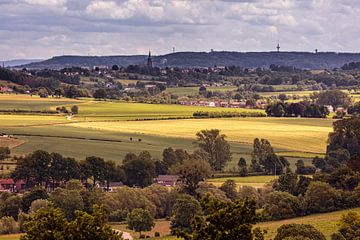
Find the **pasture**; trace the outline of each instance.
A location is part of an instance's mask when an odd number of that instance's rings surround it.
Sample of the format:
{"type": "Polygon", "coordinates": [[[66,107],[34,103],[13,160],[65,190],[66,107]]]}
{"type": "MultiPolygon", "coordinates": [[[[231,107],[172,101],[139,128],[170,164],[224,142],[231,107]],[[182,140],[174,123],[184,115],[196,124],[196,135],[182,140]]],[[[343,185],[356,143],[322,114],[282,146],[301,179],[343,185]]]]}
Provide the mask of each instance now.
{"type": "MultiPolygon", "coordinates": [[[[350,211],[355,211],[360,213],[360,208],[356,208],[352,209],[338,211],[329,213],[317,214],[289,219],[276,221],[264,222],[259,223],[254,227],[259,227],[264,230],[267,230],[267,234],[265,235],[265,239],[268,240],[274,239],[275,235],[276,237],[277,230],[281,225],[294,223],[297,224],[310,224],[312,225],[324,234],[327,240],[330,240],[330,235],[336,232],[338,228],[337,224],[340,219],[342,215],[347,213],[350,211]]],[[[156,226],[152,231],[146,234],[151,235],[156,231],[155,229],[161,233],[165,233],[162,236],[167,233],[169,233],[170,223],[171,222],[162,220],[156,222],[156,226]]],[[[128,230],[125,224],[121,224],[117,225],[114,225],[113,228],[129,232],[134,236],[138,236],[138,234],[128,230]]],[[[173,239],[172,237],[168,239],[173,239]]]]}
{"type": "Polygon", "coordinates": [[[269,183],[274,180],[275,180],[276,177],[274,176],[249,176],[245,177],[235,177],[217,178],[213,178],[206,180],[206,182],[214,185],[218,187],[219,187],[227,180],[234,180],[236,184],[238,187],[247,186],[251,186],[256,188],[260,188],[264,186],[265,184],[269,183]]]}
{"type": "Polygon", "coordinates": [[[337,224],[340,219],[342,215],[347,213],[350,211],[355,211],[360,213],[360,208],[351,209],[333,212],[329,213],[317,214],[301,217],[290,219],[276,221],[266,222],[260,223],[255,226],[268,231],[265,239],[268,240],[272,239],[276,236],[277,230],[281,225],[294,223],[297,224],[311,224],[325,235],[326,239],[330,240],[331,234],[335,232],[338,228],[337,224]]]}

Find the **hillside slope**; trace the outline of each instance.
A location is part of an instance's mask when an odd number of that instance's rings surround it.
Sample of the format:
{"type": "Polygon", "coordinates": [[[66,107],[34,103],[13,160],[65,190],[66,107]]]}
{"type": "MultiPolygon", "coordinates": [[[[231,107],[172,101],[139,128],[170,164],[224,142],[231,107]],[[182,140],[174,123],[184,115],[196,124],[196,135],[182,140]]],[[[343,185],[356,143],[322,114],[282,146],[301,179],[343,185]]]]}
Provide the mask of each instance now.
{"type": "MultiPolygon", "coordinates": [[[[221,51],[219,52],[180,52],[157,56],[153,56],[153,62],[155,66],[163,67],[167,66],[190,67],[210,67],[215,65],[220,66],[230,66],[232,65],[246,67],[268,67],[272,64],[291,66],[304,69],[321,69],[338,68],[349,62],[356,62],[360,61],[360,53],[345,53],[323,52],[318,53],[304,52],[241,52],[233,52],[221,51]]],[[[33,68],[43,68],[56,69],[74,66],[82,67],[105,66],[111,66],[115,64],[123,66],[127,66],[131,64],[145,64],[147,57],[146,55],[134,55],[132,56],[59,56],[40,62],[28,64],[20,67],[33,68]]]]}

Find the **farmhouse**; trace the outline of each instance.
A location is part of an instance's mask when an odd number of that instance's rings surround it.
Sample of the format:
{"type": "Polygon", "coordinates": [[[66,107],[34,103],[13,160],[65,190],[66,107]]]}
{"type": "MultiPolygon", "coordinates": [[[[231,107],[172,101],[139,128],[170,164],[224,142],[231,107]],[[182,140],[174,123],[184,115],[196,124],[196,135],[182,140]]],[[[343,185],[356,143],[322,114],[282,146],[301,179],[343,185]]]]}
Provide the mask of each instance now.
{"type": "Polygon", "coordinates": [[[26,182],[23,180],[16,181],[16,182],[12,179],[0,179],[0,191],[6,191],[14,193],[15,192],[21,192],[25,190],[26,188],[26,182]]]}
{"type": "Polygon", "coordinates": [[[180,181],[178,176],[176,175],[160,175],[155,179],[155,183],[160,184],[160,185],[168,187],[172,187],[176,186],[179,182],[180,181]]]}
{"type": "Polygon", "coordinates": [[[13,92],[13,89],[10,88],[5,86],[6,87],[1,86],[0,89],[0,93],[9,93],[13,92]]]}

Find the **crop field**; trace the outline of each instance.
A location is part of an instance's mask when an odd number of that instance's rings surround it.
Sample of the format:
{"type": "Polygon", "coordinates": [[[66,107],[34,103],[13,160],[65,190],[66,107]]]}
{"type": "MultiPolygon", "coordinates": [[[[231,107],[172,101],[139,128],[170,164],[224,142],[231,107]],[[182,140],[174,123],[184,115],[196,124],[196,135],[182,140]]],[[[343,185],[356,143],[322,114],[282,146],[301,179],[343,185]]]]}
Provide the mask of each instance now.
{"type": "Polygon", "coordinates": [[[37,149],[42,149],[52,152],[58,152],[64,155],[81,159],[91,155],[96,155],[120,163],[127,152],[138,153],[143,150],[147,150],[156,158],[161,158],[162,150],[167,147],[182,148],[192,151],[196,146],[194,142],[196,132],[205,129],[217,128],[227,135],[233,154],[233,159],[225,169],[231,170],[236,168],[238,159],[242,156],[249,161],[253,141],[256,137],[269,139],[278,154],[287,157],[293,167],[297,159],[304,159],[306,165],[310,163],[312,157],[324,154],[327,136],[332,129],[332,119],[268,118],[233,118],[211,119],[181,119],[191,117],[194,111],[221,111],[260,112],[264,110],[213,108],[190,106],[131,103],[116,101],[94,101],[90,99],[73,100],[52,98],[44,99],[22,95],[0,95],[0,104],[7,107],[11,104],[15,109],[53,109],[57,106],[70,106],[74,104],[79,105],[79,114],[72,118],[61,115],[15,114],[0,114],[0,133],[14,135],[11,145],[4,138],[0,143],[12,147],[13,154],[25,154],[37,149]],[[141,121],[145,119],[161,119],[141,121]]]}
{"type": "Polygon", "coordinates": [[[79,114],[73,119],[83,121],[100,121],[123,120],[131,120],[175,118],[187,118],[192,116],[194,112],[199,111],[224,112],[232,112],[245,113],[249,112],[256,113],[263,113],[263,110],[234,108],[235,109],[227,109],[218,107],[212,108],[207,107],[175,105],[159,104],[131,103],[115,101],[88,101],[82,104],[79,104],[79,114]]]}
{"type": "Polygon", "coordinates": [[[147,135],[194,139],[195,133],[203,129],[211,129],[215,128],[219,129],[227,136],[229,141],[248,145],[252,143],[254,138],[263,138],[267,139],[277,148],[295,152],[323,153],[325,150],[327,137],[332,128],[332,120],[326,119],[308,119],[286,118],[233,118],[229,119],[194,119],[142,121],[106,122],[82,122],[70,124],[75,127],[86,128],[124,133],[137,133],[147,135]]]}
{"type": "Polygon", "coordinates": [[[64,98],[41,98],[38,96],[23,95],[19,94],[20,95],[10,94],[0,94],[0,110],[26,110],[37,111],[48,110],[53,107],[57,106],[66,105],[71,105],[78,104],[82,102],[81,100],[77,100],[64,98]]]}

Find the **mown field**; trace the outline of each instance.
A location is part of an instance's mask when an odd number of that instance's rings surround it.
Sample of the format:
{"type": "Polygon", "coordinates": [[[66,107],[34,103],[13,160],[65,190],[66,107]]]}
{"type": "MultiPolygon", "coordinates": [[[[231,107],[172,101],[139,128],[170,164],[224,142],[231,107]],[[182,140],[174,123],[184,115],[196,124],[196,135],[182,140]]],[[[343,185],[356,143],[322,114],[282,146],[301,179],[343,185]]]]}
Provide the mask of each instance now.
{"type": "Polygon", "coordinates": [[[165,136],[177,138],[183,138],[194,139],[195,133],[203,129],[219,129],[227,136],[229,141],[237,143],[248,144],[252,144],[254,138],[266,138],[277,148],[295,152],[323,153],[325,150],[327,137],[332,128],[332,120],[326,119],[310,119],[288,118],[233,118],[229,119],[195,119],[140,121],[109,122],[84,122],[69,124],[75,127],[117,132],[124,133],[138,133],[146,135],[161,136],[165,136]]]}
{"type": "MultiPolygon", "coordinates": [[[[313,156],[324,154],[327,136],[331,130],[332,120],[328,119],[269,118],[193,119],[180,119],[190,117],[194,111],[229,111],[229,109],[171,105],[128,103],[116,101],[94,101],[90,99],[73,100],[61,98],[50,98],[46,99],[24,95],[0,95],[0,106],[4,108],[45,110],[54,109],[58,106],[70,106],[75,104],[79,106],[79,114],[70,119],[63,115],[11,114],[0,114],[0,133],[13,134],[16,139],[11,139],[14,154],[25,154],[37,149],[42,149],[81,159],[91,155],[95,155],[120,163],[127,152],[133,152],[138,153],[143,150],[149,150],[155,158],[161,158],[161,153],[165,147],[182,148],[192,151],[196,146],[195,141],[195,133],[203,129],[217,128],[227,135],[233,154],[233,161],[228,164],[227,170],[235,169],[239,157],[244,157],[249,160],[253,141],[256,137],[269,139],[279,155],[287,156],[293,167],[297,159],[302,158],[309,164],[313,156]],[[146,119],[168,119],[166,120],[152,120],[142,121],[146,119]]],[[[257,112],[263,110],[235,109],[230,110],[241,112],[250,111],[257,112]]],[[[5,141],[0,139],[0,144],[10,144],[5,141]]]]}

